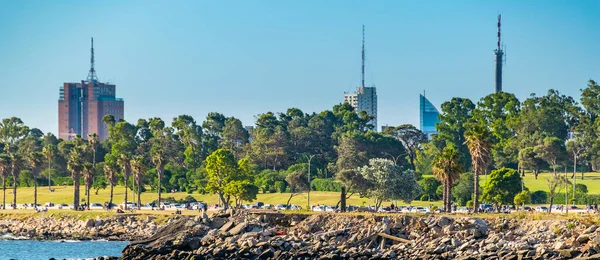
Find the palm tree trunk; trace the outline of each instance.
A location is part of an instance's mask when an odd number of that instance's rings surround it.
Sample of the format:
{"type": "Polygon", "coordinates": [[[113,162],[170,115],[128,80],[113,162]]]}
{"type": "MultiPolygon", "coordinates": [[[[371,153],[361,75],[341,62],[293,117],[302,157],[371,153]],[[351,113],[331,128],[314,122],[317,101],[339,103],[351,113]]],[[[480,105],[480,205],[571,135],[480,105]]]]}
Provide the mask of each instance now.
{"type": "Polygon", "coordinates": [[[79,188],[80,184],[79,185],[80,178],[79,176],[75,176],[73,179],[74,194],[73,199],[74,197],[74,204],[73,202],[74,208],[75,210],[79,210],[80,192],[79,188]]]}
{"type": "Polygon", "coordinates": [[[34,208],[37,208],[37,183],[34,177],[34,208]]]}
{"type": "Polygon", "coordinates": [[[129,176],[127,175],[123,176],[125,177],[125,187],[124,204],[124,210],[127,210],[128,191],[128,182],[129,176]]]}
{"type": "Polygon", "coordinates": [[[160,209],[161,199],[161,184],[162,174],[162,169],[158,169],[158,187],[157,185],[158,193],[158,198],[157,205],[160,209]]]}
{"type": "Polygon", "coordinates": [[[1,178],[3,179],[3,204],[2,209],[6,209],[6,181],[6,177],[1,178]]]}
{"type": "Polygon", "coordinates": [[[90,203],[91,205],[90,199],[90,195],[91,181],[90,183],[86,183],[86,187],[87,203],[87,210],[90,210],[90,203]]]}
{"type": "Polygon", "coordinates": [[[447,182],[446,190],[447,188],[446,194],[447,192],[447,209],[446,211],[450,213],[451,211],[451,184],[449,179],[447,182]]]}
{"type": "Polygon", "coordinates": [[[141,176],[138,176],[138,184],[137,193],[138,191],[137,198],[137,204],[139,210],[141,207],[141,185],[142,187],[141,183],[142,179],[141,181],[141,176]]]}
{"type": "Polygon", "coordinates": [[[13,175],[13,209],[16,209],[17,195],[17,179],[15,175],[13,175]]]}
{"type": "Polygon", "coordinates": [[[114,186],[112,181],[110,181],[110,192],[109,203],[108,207],[109,209],[113,206],[111,206],[113,201],[113,196],[114,186]]]}
{"type": "Polygon", "coordinates": [[[476,213],[479,206],[479,174],[480,173],[476,172],[474,174],[474,185],[473,204],[473,212],[476,213]]]}

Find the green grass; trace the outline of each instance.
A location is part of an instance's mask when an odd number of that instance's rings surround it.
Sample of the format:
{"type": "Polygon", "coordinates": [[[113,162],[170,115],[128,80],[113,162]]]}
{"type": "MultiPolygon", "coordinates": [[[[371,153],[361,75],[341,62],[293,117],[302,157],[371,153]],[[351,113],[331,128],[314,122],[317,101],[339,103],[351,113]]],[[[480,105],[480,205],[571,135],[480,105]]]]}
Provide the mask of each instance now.
{"type": "MultiPolygon", "coordinates": [[[[47,187],[38,187],[38,203],[43,204],[47,202],[61,203],[65,203],[69,204],[73,203],[73,190],[72,186],[54,186],[55,192],[50,192],[47,187]]],[[[326,205],[336,205],[340,198],[340,192],[318,192],[312,191],[310,194],[311,205],[323,204],[326,205]]],[[[218,202],[217,195],[189,194],[182,192],[175,193],[163,193],[162,198],[173,197],[178,200],[184,198],[189,195],[193,196],[196,200],[205,202],[209,204],[214,204],[218,202]]],[[[272,193],[262,194],[257,194],[257,200],[269,204],[285,204],[290,196],[290,193],[272,193]]],[[[33,203],[33,187],[21,187],[17,189],[17,204],[28,203],[33,203]]],[[[109,188],[99,191],[97,196],[92,189],[90,199],[92,203],[103,203],[109,201],[109,188]]],[[[353,194],[348,200],[347,204],[359,206],[366,205],[374,205],[375,201],[365,198],[360,198],[357,194],[353,194]]],[[[119,186],[114,188],[114,197],[113,202],[119,204],[123,202],[125,190],[123,186],[119,186]]],[[[307,193],[303,193],[293,197],[290,203],[305,207],[307,204],[307,193]]],[[[144,192],[141,196],[142,203],[147,203],[157,199],[157,193],[151,192],[144,192]]],[[[417,206],[428,206],[431,204],[439,206],[441,202],[431,202],[413,201],[410,205],[417,206]]],[[[6,202],[11,204],[13,198],[12,189],[7,189],[6,194],[6,202]]],[[[128,195],[128,201],[136,201],[137,197],[130,189],[128,195]]],[[[394,202],[395,205],[409,205],[400,201],[394,202]]],[[[83,189],[80,190],[81,198],[85,198],[83,189]]],[[[387,202],[383,204],[387,206],[393,202],[387,202]]]]}
{"type": "MultiPolygon", "coordinates": [[[[536,180],[533,173],[527,172],[524,178],[524,185],[532,192],[539,190],[548,191],[547,179],[552,177],[553,173],[549,172],[540,173],[536,180]]],[[[589,172],[584,174],[584,179],[581,178],[581,173],[577,173],[575,182],[587,185],[588,190],[588,194],[600,194],[600,172],[589,172]]],[[[486,180],[486,176],[480,176],[480,184],[483,186],[486,180]]],[[[568,172],[567,174],[570,181],[573,182],[573,179],[571,179],[572,172],[568,172]]],[[[433,175],[423,175],[423,177],[433,177],[433,175]]],[[[564,175],[564,172],[559,173],[564,175]]]]}

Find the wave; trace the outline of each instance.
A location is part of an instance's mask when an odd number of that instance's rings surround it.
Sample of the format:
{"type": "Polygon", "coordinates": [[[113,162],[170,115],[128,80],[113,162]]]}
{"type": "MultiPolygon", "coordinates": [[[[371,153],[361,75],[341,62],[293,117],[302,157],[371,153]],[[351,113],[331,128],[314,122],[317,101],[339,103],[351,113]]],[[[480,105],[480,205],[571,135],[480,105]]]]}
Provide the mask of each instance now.
{"type": "Polygon", "coordinates": [[[0,235],[0,240],[27,240],[30,238],[23,236],[15,236],[11,234],[4,234],[0,235]]]}

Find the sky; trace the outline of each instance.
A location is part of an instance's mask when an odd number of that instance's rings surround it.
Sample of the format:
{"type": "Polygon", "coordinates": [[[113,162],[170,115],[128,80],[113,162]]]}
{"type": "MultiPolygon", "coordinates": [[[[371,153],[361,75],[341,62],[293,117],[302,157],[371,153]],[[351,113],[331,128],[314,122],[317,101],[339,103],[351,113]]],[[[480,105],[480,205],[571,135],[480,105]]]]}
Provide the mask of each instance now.
{"type": "Polygon", "coordinates": [[[517,0],[513,1],[344,1],[328,0],[282,1],[268,0],[246,1],[125,1],[7,0],[0,3],[0,118],[15,116],[22,118],[26,125],[56,134],[59,87],[65,82],[78,82],[86,78],[89,69],[90,38],[94,37],[96,69],[99,80],[117,84],[117,96],[125,99],[125,120],[135,122],[140,118],[160,117],[169,122],[179,114],[189,114],[201,123],[209,112],[215,111],[239,118],[246,125],[253,125],[257,114],[284,111],[294,106],[308,113],[326,110],[343,101],[343,93],[353,91],[360,85],[361,48],[361,26],[366,28],[366,84],[378,87],[378,125],[419,124],[419,94],[425,92],[428,99],[438,107],[453,97],[469,98],[475,102],[494,91],[494,50],[496,46],[497,15],[502,14],[502,39],[507,51],[502,88],[524,101],[531,93],[544,94],[551,88],[579,99],[580,91],[590,79],[600,80],[600,1],[517,0]]]}

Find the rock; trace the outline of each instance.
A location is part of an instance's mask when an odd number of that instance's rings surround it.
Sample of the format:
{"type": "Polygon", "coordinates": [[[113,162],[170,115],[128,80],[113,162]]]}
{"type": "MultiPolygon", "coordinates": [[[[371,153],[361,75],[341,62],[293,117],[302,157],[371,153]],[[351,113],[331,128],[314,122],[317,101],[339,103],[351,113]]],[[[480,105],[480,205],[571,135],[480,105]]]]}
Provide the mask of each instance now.
{"type": "Polygon", "coordinates": [[[580,244],[583,244],[589,241],[590,239],[590,235],[584,233],[577,237],[576,241],[580,244]]]}
{"type": "Polygon", "coordinates": [[[569,258],[573,257],[572,252],[571,250],[567,249],[561,249],[563,250],[559,250],[559,254],[560,256],[565,258],[569,258]]]}
{"type": "Polygon", "coordinates": [[[452,238],[451,241],[451,245],[455,247],[458,247],[462,245],[462,242],[459,240],[455,238],[452,238]]]}
{"type": "Polygon", "coordinates": [[[223,225],[221,226],[219,230],[224,232],[229,230],[234,224],[235,223],[231,220],[229,221],[223,225]]]}
{"type": "Polygon", "coordinates": [[[247,227],[247,223],[244,222],[237,225],[233,228],[230,231],[229,229],[229,234],[233,235],[237,235],[245,231],[246,227],[247,227]]]}
{"type": "Polygon", "coordinates": [[[593,225],[589,227],[582,233],[585,234],[590,234],[596,231],[598,227],[595,225],[593,225]]]}
{"type": "Polygon", "coordinates": [[[437,225],[443,228],[444,227],[450,224],[451,224],[452,220],[449,217],[443,216],[438,220],[437,225]]]}

